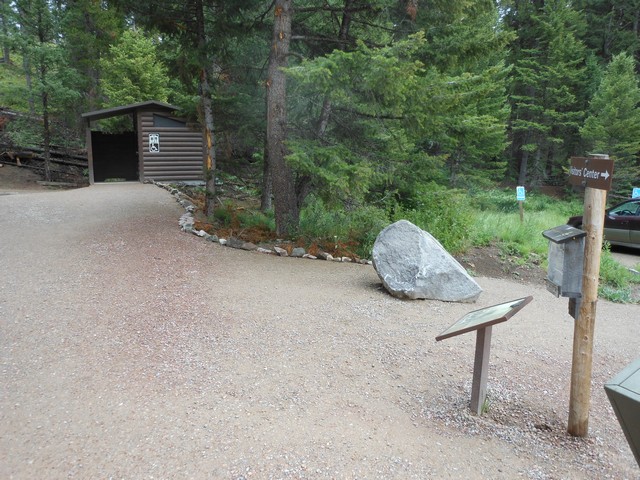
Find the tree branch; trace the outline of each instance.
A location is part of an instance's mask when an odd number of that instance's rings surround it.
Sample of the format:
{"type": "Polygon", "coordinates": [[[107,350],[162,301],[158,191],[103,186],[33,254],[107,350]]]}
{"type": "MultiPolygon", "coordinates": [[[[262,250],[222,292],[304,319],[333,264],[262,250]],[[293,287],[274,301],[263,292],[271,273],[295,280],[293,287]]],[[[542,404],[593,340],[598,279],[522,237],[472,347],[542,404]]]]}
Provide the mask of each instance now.
{"type": "Polygon", "coordinates": [[[379,11],[379,9],[375,9],[370,6],[364,6],[347,8],[341,7],[333,7],[326,4],[319,7],[312,7],[296,8],[294,13],[313,13],[323,11],[331,12],[338,13],[336,12],[355,13],[365,11],[379,11]]]}
{"type": "Polygon", "coordinates": [[[367,118],[389,120],[403,120],[407,118],[405,116],[385,115],[370,114],[351,109],[349,109],[342,107],[334,107],[336,110],[348,113],[367,118]]]}

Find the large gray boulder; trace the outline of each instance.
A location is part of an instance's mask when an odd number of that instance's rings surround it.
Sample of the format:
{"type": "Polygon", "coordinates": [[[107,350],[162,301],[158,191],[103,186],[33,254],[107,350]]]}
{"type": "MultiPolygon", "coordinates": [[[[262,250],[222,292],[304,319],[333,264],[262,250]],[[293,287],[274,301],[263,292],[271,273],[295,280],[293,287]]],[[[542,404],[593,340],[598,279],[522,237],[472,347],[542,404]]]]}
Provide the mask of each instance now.
{"type": "Polygon", "coordinates": [[[466,271],[442,246],[432,235],[406,220],[400,220],[381,231],[377,238],[373,247],[372,258],[373,265],[383,284],[390,294],[399,298],[422,299],[431,299],[455,302],[475,302],[482,291],[479,285],[470,277],[466,271]]]}

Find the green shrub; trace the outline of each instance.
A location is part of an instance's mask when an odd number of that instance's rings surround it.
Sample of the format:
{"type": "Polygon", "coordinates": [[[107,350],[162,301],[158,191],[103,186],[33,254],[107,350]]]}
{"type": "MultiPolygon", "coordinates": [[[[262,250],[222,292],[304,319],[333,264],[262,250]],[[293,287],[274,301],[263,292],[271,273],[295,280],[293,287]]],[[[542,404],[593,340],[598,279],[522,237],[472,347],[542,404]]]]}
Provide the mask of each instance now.
{"type": "Polygon", "coordinates": [[[352,243],[356,245],[354,253],[364,258],[370,258],[371,250],[379,232],[389,223],[387,214],[381,209],[371,206],[356,207],[350,210],[337,210],[328,208],[321,198],[312,195],[307,200],[301,214],[299,228],[299,234],[309,242],[320,242],[329,240],[341,243],[352,243]]]}
{"type": "Polygon", "coordinates": [[[41,124],[29,117],[25,116],[23,117],[18,117],[8,122],[5,128],[5,134],[9,143],[15,146],[25,148],[38,148],[43,142],[43,130],[41,124]]]}
{"type": "Polygon", "coordinates": [[[450,190],[432,183],[428,188],[421,190],[414,198],[415,208],[399,208],[393,216],[393,221],[404,219],[408,220],[432,235],[441,243],[446,250],[452,253],[459,253],[469,246],[469,232],[473,224],[472,209],[467,195],[459,190],[450,190]]]}
{"type": "Polygon", "coordinates": [[[226,227],[247,229],[256,228],[267,231],[275,231],[275,220],[272,212],[265,213],[251,209],[240,209],[230,200],[226,200],[223,205],[214,209],[214,219],[221,225],[226,227]]]}
{"type": "Polygon", "coordinates": [[[225,201],[223,205],[219,207],[214,208],[214,219],[224,226],[230,226],[235,217],[235,207],[232,201],[225,201]]]}
{"type": "Polygon", "coordinates": [[[244,211],[238,212],[237,216],[241,226],[245,228],[257,228],[270,231],[275,231],[275,219],[272,211],[265,213],[255,210],[248,210],[244,211]]]}
{"type": "Polygon", "coordinates": [[[627,303],[638,302],[638,299],[632,299],[630,284],[634,284],[640,283],[640,275],[634,274],[627,268],[616,261],[610,251],[610,244],[605,242],[602,253],[600,265],[599,281],[600,279],[599,292],[600,296],[614,302],[623,303],[627,303]]]}
{"type": "Polygon", "coordinates": [[[603,298],[610,301],[617,303],[632,303],[637,302],[632,298],[631,291],[630,287],[618,288],[613,287],[606,285],[600,285],[598,293],[599,297],[603,298]]]}
{"type": "Polygon", "coordinates": [[[349,232],[349,237],[358,243],[358,247],[356,253],[363,258],[370,258],[375,241],[380,231],[389,224],[388,215],[383,210],[373,207],[362,207],[351,212],[349,216],[351,223],[351,228],[349,232]]]}

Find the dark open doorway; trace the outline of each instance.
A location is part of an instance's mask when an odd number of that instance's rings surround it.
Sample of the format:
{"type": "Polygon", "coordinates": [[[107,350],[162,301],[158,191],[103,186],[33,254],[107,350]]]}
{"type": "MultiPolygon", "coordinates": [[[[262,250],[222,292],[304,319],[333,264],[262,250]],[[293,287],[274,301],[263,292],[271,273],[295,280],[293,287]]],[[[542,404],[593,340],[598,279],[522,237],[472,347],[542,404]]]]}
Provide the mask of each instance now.
{"type": "Polygon", "coordinates": [[[139,181],[139,168],[137,135],[136,132],[127,132],[116,134],[108,134],[97,131],[91,132],[91,140],[93,148],[93,158],[94,182],[103,182],[108,180],[115,179],[130,181],[139,181]]]}

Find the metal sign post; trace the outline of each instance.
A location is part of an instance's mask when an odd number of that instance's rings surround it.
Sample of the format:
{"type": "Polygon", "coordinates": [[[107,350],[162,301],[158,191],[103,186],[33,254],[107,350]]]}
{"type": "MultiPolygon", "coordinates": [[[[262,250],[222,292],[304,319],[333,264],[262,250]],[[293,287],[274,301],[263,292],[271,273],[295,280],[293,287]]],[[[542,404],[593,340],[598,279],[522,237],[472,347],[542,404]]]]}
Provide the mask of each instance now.
{"type": "Polygon", "coordinates": [[[523,223],[524,219],[524,209],[523,205],[525,200],[525,187],[523,186],[517,186],[516,189],[516,194],[517,200],[519,204],[520,218],[521,223],[523,223]]]}
{"type": "Polygon", "coordinates": [[[584,253],[581,302],[574,329],[573,352],[569,409],[568,433],[574,436],[584,437],[588,435],[588,428],[591,388],[593,341],[595,323],[601,253],[603,240],[604,220],[607,191],[611,185],[611,177],[613,173],[613,161],[606,155],[592,155],[587,158],[571,158],[570,184],[586,186],[584,204],[583,229],[586,233],[584,253]]]}

